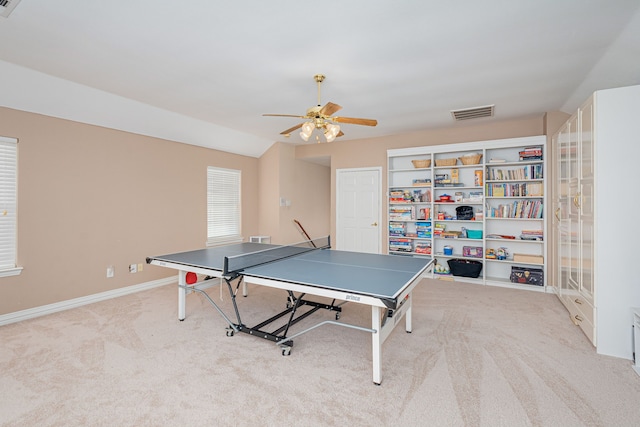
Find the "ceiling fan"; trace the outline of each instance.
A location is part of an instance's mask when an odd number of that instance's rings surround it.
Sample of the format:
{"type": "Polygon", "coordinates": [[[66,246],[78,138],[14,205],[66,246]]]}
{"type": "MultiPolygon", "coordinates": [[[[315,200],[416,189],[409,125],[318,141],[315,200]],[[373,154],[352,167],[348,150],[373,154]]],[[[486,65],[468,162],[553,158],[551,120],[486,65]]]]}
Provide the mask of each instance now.
{"type": "MultiPolygon", "coordinates": [[[[343,123],[370,126],[377,126],[377,120],[371,119],[332,116],[338,111],[343,108],[340,105],[329,102],[321,107],[320,96],[321,84],[325,78],[323,74],[318,74],[313,77],[318,86],[318,105],[308,109],[305,115],[269,114],[263,114],[263,116],[288,117],[294,117],[307,120],[306,121],[283,131],[279,133],[288,137],[294,131],[301,128],[300,136],[305,141],[307,141],[315,129],[319,129],[325,136],[327,142],[331,142],[336,138],[344,135],[337,123],[343,123]]],[[[320,137],[316,137],[318,141],[320,137]]]]}

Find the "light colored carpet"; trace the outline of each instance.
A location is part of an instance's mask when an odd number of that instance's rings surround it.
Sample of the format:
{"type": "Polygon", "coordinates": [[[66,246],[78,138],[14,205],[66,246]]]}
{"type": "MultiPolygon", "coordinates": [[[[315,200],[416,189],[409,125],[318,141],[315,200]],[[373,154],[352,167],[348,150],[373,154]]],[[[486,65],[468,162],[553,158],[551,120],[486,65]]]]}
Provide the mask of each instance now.
{"type": "MultiPolygon", "coordinates": [[[[554,295],[441,281],[424,280],[414,293],[413,334],[406,334],[401,324],[383,346],[383,385],[372,384],[370,333],[326,325],[296,339],[291,356],[284,357],[273,343],[242,334],[227,338],[224,321],[199,294],[187,295],[187,320],[177,321],[177,287],[167,286],[43,317],[0,327],[0,422],[1,426],[318,426],[323,425],[390,426],[640,426],[640,381],[629,361],[597,355],[554,295]]],[[[251,286],[249,298],[239,298],[245,324],[252,325],[285,306],[285,292],[251,286]]],[[[370,308],[346,303],[341,321],[369,326],[370,308]]],[[[332,314],[321,310],[291,332],[315,323],[320,319],[333,319],[332,314]]],[[[228,294],[220,304],[231,314],[228,294]]],[[[218,288],[208,290],[214,299],[219,300],[218,288]]]]}

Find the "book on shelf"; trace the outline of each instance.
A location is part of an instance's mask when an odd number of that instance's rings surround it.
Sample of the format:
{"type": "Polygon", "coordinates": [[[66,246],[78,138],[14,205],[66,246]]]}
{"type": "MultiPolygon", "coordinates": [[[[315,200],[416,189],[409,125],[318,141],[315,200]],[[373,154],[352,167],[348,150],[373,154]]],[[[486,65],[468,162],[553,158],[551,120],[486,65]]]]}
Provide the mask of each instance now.
{"type": "Polygon", "coordinates": [[[534,182],[526,183],[492,183],[486,186],[487,196],[492,197],[542,197],[543,193],[544,187],[542,182],[534,182]]]}
{"type": "Polygon", "coordinates": [[[509,204],[501,204],[496,207],[490,207],[489,210],[488,216],[494,218],[516,218],[539,219],[543,218],[543,203],[539,200],[519,200],[509,204]]]}
{"type": "Polygon", "coordinates": [[[543,239],[543,230],[539,229],[541,230],[522,230],[521,232],[520,239],[523,240],[542,241],[543,239]]]}
{"type": "Polygon", "coordinates": [[[467,202],[482,202],[484,197],[482,191],[471,191],[470,190],[468,199],[462,201],[467,202]]]}
{"type": "Polygon", "coordinates": [[[433,235],[436,237],[441,237],[443,232],[446,230],[446,225],[442,223],[436,223],[433,228],[433,235]]]}
{"type": "Polygon", "coordinates": [[[420,220],[429,220],[431,217],[431,208],[429,207],[420,207],[418,213],[417,219],[420,220]]]}
{"type": "Polygon", "coordinates": [[[526,180],[543,179],[543,164],[532,164],[530,165],[507,168],[495,168],[497,167],[488,168],[488,180],[526,180]]]}
{"type": "Polygon", "coordinates": [[[536,236],[524,235],[520,235],[520,239],[522,240],[533,241],[543,241],[543,236],[536,236]]]}
{"type": "Polygon", "coordinates": [[[475,170],[474,173],[474,185],[477,187],[481,187],[483,184],[483,170],[475,170]]]}
{"type": "Polygon", "coordinates": [[[524,157],[540,157],[544,154],[542,154],[542,149],[531,149],[527,150],[519,151],[519,156],[524,157]]]}
{"type": "Polygon", "coordinates": [[[391,206],[389,209],[389,220],[402,220],[409,221],[415,219],[415,210],[414,206],[391,206]]]}
{"type": "Polygon", "coordinates": [[[413,186],[430,187],[431,185],[431,179],[413,179],[412,184],[413,186]]]}
{"type": "Polygon", "coordinates": [[[427,222],[416,222],[416,229],[417,237],[420,238],[431,238],[431,222],[429,221],[427,222]]]}
{"type": "Polygon", "coordinates": [[[389,251],[411,252],[413,249],[412,245],[412,241],[409,239],[396,238],[389,240],[389,251]]]}
{"type": "Polygon", "coordinates": [[[498,234],[489,234],[485,237],[487,237],[487,239],[498,239],[513,240],[516,238],[515,236],[498,234]]]}
{"type": "Polygon", "coordinates": [[[527,147],[519,152],[519,161],[536,160],[543,160],[543,155],[542,148],[540,145],[535,147],[527,147]]]}
{"type": "Polygon", "coordinates": [[[519,159],[521,161],[530,161],[543,160],[543,157],[541,156],[520,156],[519,159]]]}
{"type": "Polygon", "coordinates": [[[432,249],[431,244],[421,243],[417,243],[415,249],[415,253],[424,254],[430,254],[432,253],[432,249]]]}
{"type": "Polygon", "coordinates": [[[389,235],[392,236],[405,236],[406,232],[406,224],[403,222],[390,222],[389,225],[389,235]]]}

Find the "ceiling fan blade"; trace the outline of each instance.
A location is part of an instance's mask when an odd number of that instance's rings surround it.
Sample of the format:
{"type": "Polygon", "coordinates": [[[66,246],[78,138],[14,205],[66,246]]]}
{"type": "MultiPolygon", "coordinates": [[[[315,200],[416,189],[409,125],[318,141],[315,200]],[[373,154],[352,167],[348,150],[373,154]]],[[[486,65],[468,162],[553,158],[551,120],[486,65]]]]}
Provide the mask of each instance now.
{"type": "Polygon", "coordinates": [[[281,132],[280,134],[284,135],[288,135],[292,132],[302,127],[304,123],[301,123],[293,127],[281,132]]]}
{"type": "Polygon", "coordinates": [[[341,109],[343,108],[340,105],[329,102],[318,112],[322,115],[326,116],[330,116],[341,109]]]}
{"type": "Polygon", "coordinates": [[[341,123],[354,124],[359,125],[372,126],[376,126],[377,124],[377,120],[371,119],[358,118],[342,117],[332,117],[331,120],[341,123]]]}
{"type": "Polygon", "coordinates": [[[281,114],[263,114],[263,116],[283,117],[289,117],[302,118],[306,118],[306,116],[295,115],[281,114]]]}

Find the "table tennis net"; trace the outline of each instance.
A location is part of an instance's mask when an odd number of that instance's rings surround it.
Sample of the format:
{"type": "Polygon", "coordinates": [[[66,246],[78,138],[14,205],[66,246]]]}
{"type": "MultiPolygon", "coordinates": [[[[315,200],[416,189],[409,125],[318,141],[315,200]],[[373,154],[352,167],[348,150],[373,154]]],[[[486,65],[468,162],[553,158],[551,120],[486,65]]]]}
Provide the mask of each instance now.
{"type": "Polygon", "coordinates": [[[330,248],[330,239],[329,236],[326,237],[301,242],[296,244],[279,246],[244,254],[233,256],[224,257],[223,275],[230,275],[234,273],[238,273],[248,268],[264,264],[299,255],[311,251],[321,249],[330,248]]]}

